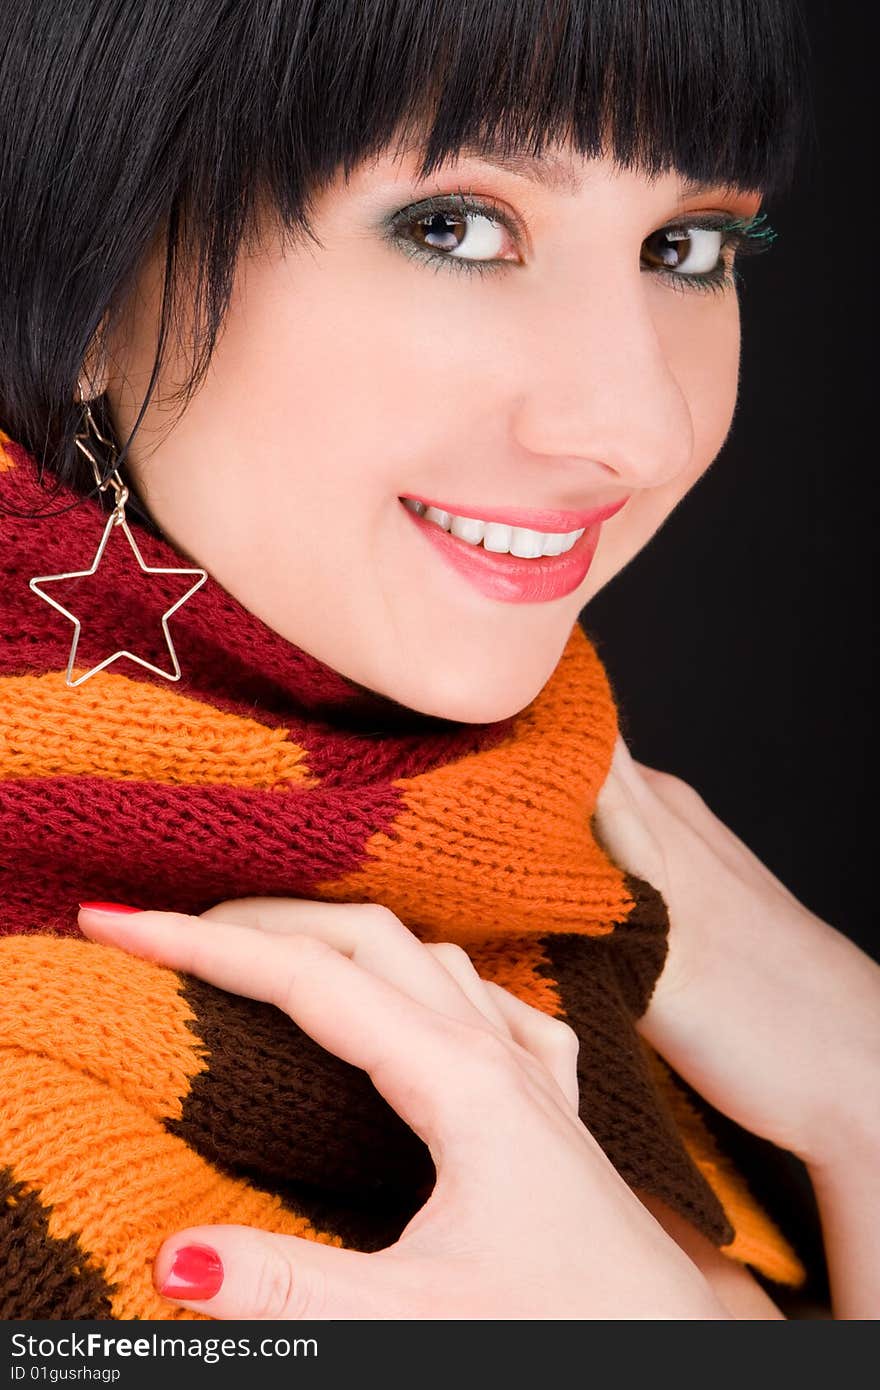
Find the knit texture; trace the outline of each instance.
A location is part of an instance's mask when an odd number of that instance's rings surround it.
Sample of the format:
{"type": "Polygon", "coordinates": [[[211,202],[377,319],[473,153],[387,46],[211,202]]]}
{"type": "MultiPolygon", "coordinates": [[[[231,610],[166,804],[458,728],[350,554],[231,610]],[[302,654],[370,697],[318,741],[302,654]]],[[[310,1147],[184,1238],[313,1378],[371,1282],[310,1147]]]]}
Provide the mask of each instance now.
{"type": "MultiPolygon", "coordinates": [[[[635,1031],[667,955],[668,919],[661,894],[614,863],[592,832],[596,797],[610,766],[618,720],[609,680],[589,638],[575,625],[550,680],[526,710],[480,727],[411,712],[335,672],[270,629],[211,578],[169,621],[183,676],[173,685],[124,656],[73,690],[64,684],[74,625],[28,589],[30,577],[89,569],[107,520],[98,502],[39,487],[34,459],[0,432],[0,998],[0,1316],[7,1318],[190,1318],[154,1293],[150,1268],[161,1240],[186,1225],[234,1222],[371,1251],[393,1242],[430,1193],[435,1175],[428,1151],[378,1094],[364,1073],[324,1051],[279,1010],[81,937],[76,924],[77,901],[102,899],[196,914],[227,898],[268,895],[342,903],[383,903],[424,941],[458,941],[481,973],[578,1031],[581,1116],[629,1186],[666,1202],[729,1255],[788,1285],[804,1281],[801,1262],[716,1143],[680,1081],[635,1031]]],[[[142,574],[120,529],[114,527],[97,574],[53,586],[53,595],[83,623],[73,680],[121,647],[171,671],[159,620],[192,578],[142,574]]],[[[193,563],[128,516],[146,565],[173,568],[193,563]]]]}

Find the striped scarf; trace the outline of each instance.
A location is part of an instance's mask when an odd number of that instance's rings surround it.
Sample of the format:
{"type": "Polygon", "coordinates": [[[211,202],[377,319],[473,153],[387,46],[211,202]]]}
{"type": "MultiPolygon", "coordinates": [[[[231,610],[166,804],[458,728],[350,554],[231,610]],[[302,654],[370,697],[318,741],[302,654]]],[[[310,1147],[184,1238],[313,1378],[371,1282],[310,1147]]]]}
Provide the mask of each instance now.
{"type": "MultiPolygon", "coordinates": [[[[618,731],[615,704],[603,666],[580,625],[573,628],[553,676],[530,705],[512,717],[480,727],[418,714],[343,677],[270,629],[211,578],[169,621],[183,675],[175,684],[122,657],[73,689],[64,683],[74,626],[27,587],[30,577],[88,569],[107,520],[99,502],[41,489],[32,456],[0,432],[0,996],[0,1316],[7,1318],[191,1318],[155,1293],[150,1268],[161,1241],[184,1226],[235,1222],[368,1251],[393,1242],[431,1191],[435,1173],[427,1150],[375,1091],[365,1073],[325,1052],[279,1010],[83,938],[75,925],[78,900],[107,900],[196,914],[225,899],[265,895],[388,906],[420,939],[461,943],[482,975],[570,1024],[580,1036],[581,1117],[632,1189],[661,1199],[732,1257],[785,1284],[803,1282],[801,1262],[717,1143],[705,1107],[634,1029],[664,963],[668,923],[660,893],[614,864],[594,837],[591,818],[618,731]]],[[[114,528],[97,575],[65,582],[53,594],[82,621],[73,680],[121,647],[170,671],[160,618],[193,579],[141,575],[119,528],[114,528]]],[[[130,511],[128,520],[146,565],[172,568],[192,565],[130,511]]]]}

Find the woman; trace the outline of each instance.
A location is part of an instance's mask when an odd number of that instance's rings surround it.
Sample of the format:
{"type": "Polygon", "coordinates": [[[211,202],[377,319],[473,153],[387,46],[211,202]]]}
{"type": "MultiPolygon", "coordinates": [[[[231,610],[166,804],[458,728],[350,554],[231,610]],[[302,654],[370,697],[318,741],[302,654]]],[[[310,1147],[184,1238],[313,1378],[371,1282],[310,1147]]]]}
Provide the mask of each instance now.
{"type": "MultiPolygon", "coordinates": [[[[6,784],[13,839],[4,944],[14,999],[6,1078],[16,1106],[4,1139],[11,1211],[39,1235],[39,1275],[5,1292],[25,1314],[98,1316],[780,1317],[746,1267],[787,1278],[784,1248],[692,1130],[682,1159],[670,1125],[697,1126],[679,1088],[652,1099],[625,1020],[715,1107],[806,1160],[822,1207],[838,1317],[876,1312],[880,1274],[864,1216],[876,1131],[863,1106],[876,1072],[876,972],[867,959],[793,900],[682,784],[634,765],[617,740],[607,684],[576,626],[579,612],[650,538],[716,455],[733,417],[739,345],[734,259],[772,242],[761,204],[791,171],[800,77],[796,20],[777,2],[669,5],[346,4],[104,4],[53,31],[41,4],[14,5],[0,82],[4,103],[2,399],[10,647],[4,671],[12,753],[6,784]],[[267,1080],[246,1050],[269,1014],[238,1011],[235,994],[281,1008],[319,1047],[358,1068],[429,1150],[435,1183],[402,1133],[377,1148],[376,1178],[359,1185],[350,1143],[332,1181],[350,1188],[349,1226],[319,1198],[312,1109],[268,1181],[264,1145],[250,1155],[244,1119],[230,1154],[215,1115],[195,1125],[193,1095],[231,1056],[238,1116],[246,1057],[251,1091],[267,1080]],[[153,649],[104,619],[114,589],[167,571],[153,649]],[[126,1226],[133,1157],[166,1175],[147,1197],[166,1202],[148,1262],[159,1294],[144,1301],[144,1224],[126,1226]],[[52,1115],[93,1115],[112,1109],[113,1133],[76,1151],[76,1182],[61,1190],[52,1115]],[[46,520],[30,488],[33,458],[55,471],[65,505],[46,520]],[[287,841],[272,835],[319,780],[323,820],[301,817],[287,841]],[[819,1038],[814,1018],[831,971],[846,1002],[819,1038]],[[381,1185],[388,1154],[410,1178],[409,1206],[381,1185]],[[217,1180],[217,1200],[166,1205],[179,1170],[182,1193],[217,1180]],[[162,1086],[127,1063],[155,1038],[162,1086]],[[90,571],[100,498],[112,487],[115,504],[90,571]],[[137,524],[136,571],[123,565],[125,507],[137,524]],[[211,1059],[189,1053],[165,1034],[193,1026],[211,1059]],[[89,1191],[122,1208],[111,1241],[89,1191]],[[741,924],[770,920],[776,929],[756,950],[741,924]],[[612,1088],[588,1070],[605,1037],[612,1088]],[[135,910],[73,903],[124,894],[135,910]],[[535,938],[539,912],[556,922],[559,939],[535,938]],[[345,837],[360,818],[371,834],[354,852],[345,837]],[[188,706],[161,688],[182,674],[188,706]],[[51,1268],[64,1295],[40,1302],[51,1268]]],[[[265,1101],[282,1128],[281,1071],[265,1101]]],[[[291,1069],[309,1049],[289,1031],[291,1069]]]]}

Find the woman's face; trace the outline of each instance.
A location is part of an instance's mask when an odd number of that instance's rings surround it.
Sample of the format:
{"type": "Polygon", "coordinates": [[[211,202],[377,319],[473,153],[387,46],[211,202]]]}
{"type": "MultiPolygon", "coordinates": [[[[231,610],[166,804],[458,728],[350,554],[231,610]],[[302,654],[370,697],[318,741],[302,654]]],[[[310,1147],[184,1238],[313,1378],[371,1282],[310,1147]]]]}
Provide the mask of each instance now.
{"type": "MultiPolygon", "coordinates": [[[[525,160],[506,167],[465,155],[417,183],[418,152],[395,147],[319,196],[311,222],[321,244],[286,241],[272,221],[239,261],[230,310],[206,380],[175,427],[169,394],[185,377],[173,357],[132,448],[128,468],[149,510],[168,538],[269,626],[342,674],[415,710],[471,723],[502,719],[528,705],[551,675],[580,610],[642,548],[712,461],[728,432],[735,404],[739,351],[738,303],[732,285],[712,290],[696,280],[730,257],[721,234],[704,229],[683,242],[656,233],[699,214],[754,215],[760,200],[718,187],[688,192],[674,173],[654,180],[555,145],[530,171],[525,160]],[[558,558],[531,555],[529,536],[512,537],[521,556],[506,554],[505,520],[547,536],[584,531],[572,549],[558,558]],[[447,513],[494,523],[456,536],[404,506],[401,497],[432,503],[447,513]],[[598,527],[583,515],[625,501],[598,527]],[[573,512],[573,516],[516,516],[521,512],[573,512]]],[[[125,439],[137,416],[154,361],[162,256],[147,264],[112,349],[109,399],[118,432],[125,439]]]]}

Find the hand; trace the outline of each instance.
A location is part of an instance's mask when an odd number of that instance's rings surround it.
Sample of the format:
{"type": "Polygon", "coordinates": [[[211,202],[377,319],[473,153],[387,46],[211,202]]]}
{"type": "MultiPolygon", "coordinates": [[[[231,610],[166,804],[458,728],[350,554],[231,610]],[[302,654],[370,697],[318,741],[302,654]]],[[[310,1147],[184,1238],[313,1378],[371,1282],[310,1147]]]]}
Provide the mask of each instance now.
{"type": "Polygon", "coordinates": [[[618,738],[610,773],[599,795],[595,830],[619,866],[652,882],[665,897],[670,917],[669,954],[648,1008],[638,1025],[641,1034],[713,1105],[751,1131],[799,1155],[813,1169],[835,1161],[834,1146],[850,1142],[863,1125],[869,1125],[880,1086],[880,968],[851,941],[805,908],[682,780],[634,762],[623,740],[618,738]]]}
{"type": "Polygon", "coordinates": [[[320,1045],[367,1072],[379,1092],[429,1147],[437,1173],[435,1189],[394,1246],[368,1254],[238,1226],[199,1227],[176,1234],[161,1247],[153,1272],[162,1292],[179,1249],[196,1244],[217,1252],[223,1283],[211,1298],[174,1297],[174,1301],[218,1319],[722,1318],[729,1316],[695,1266],[629,1189],[577,1116],[576,1038],[569,1028],[478,977],[466,954],[454,945],[424,945],[383,907],[279,899],[251,899],[219,904],[200,917],[152,911],[120,916],[80,910],[84,934],[282,1009],[320,1045]]]}

